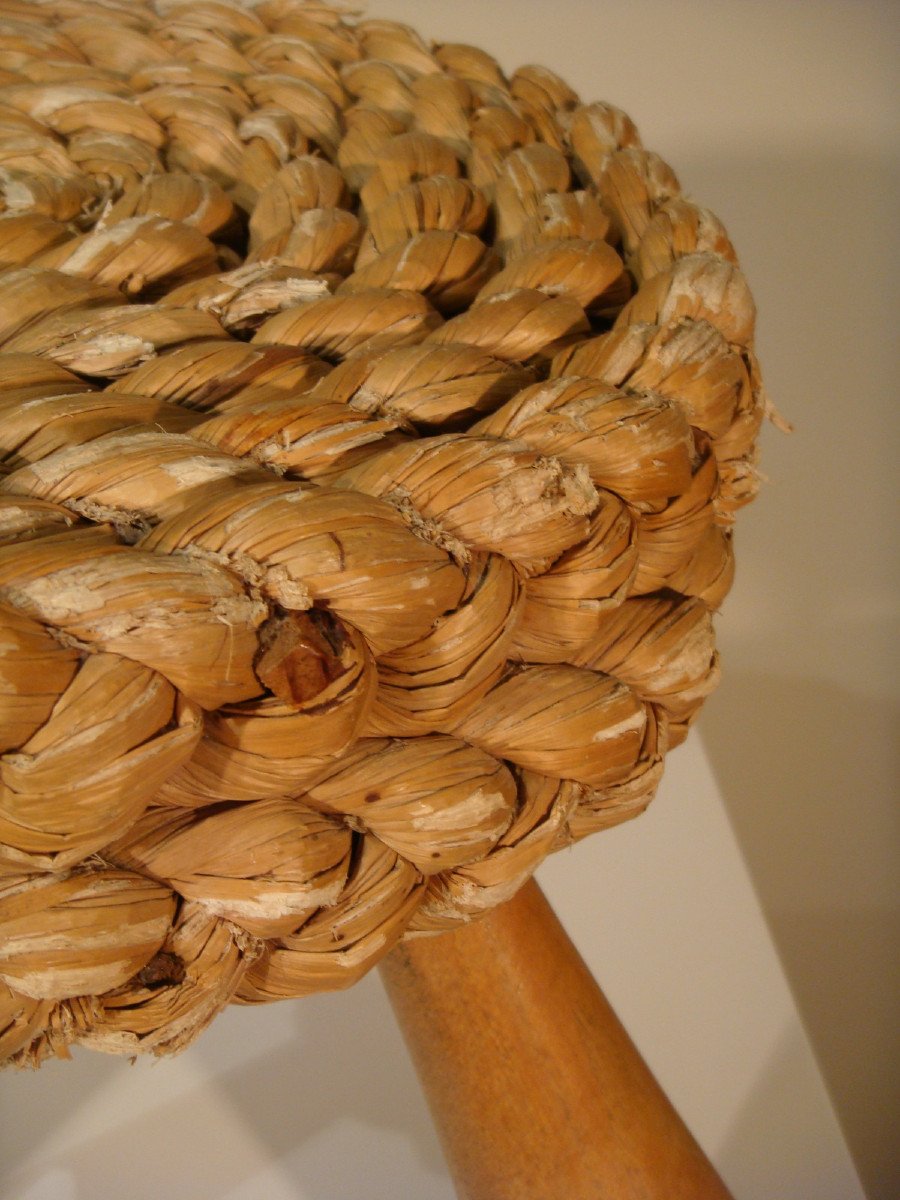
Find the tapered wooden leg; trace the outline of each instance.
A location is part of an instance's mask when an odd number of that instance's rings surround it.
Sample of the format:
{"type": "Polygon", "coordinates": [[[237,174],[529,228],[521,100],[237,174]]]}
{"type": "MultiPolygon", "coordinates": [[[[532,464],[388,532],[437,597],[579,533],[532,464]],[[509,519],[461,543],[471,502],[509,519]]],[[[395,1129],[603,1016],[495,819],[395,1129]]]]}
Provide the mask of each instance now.
{"type": "Polygon", "coordinates": [[[380,971],[426,1093],[460,1198],[473,1200],[722,1200],[730,1194],[658,1085],[540,891],[533,881],[485,919],[442,936],[407,940],[387,957],[380,971]]]}

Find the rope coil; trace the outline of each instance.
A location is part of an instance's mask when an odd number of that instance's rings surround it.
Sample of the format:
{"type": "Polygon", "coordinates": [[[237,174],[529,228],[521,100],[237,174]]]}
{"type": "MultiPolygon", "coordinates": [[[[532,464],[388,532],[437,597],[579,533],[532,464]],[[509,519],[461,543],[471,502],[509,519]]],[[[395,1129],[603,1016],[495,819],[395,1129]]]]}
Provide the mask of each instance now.
{"type": "Polygon", "coordinates": [[[732,583],[732,521],[758,489],[755,438],[769,409],[753,352],[754,305],[721,222],[682,196],[677,179],[618,108],[581,99],[549,69],[524,66],[508,78],[484,50],[428,43],[396,22],[353,19],[315,0],[263,0],[251,9],[223,0],[0,0],[0,1061],[32,1066],[76,1043],[110,1052],[167,1054],[187,1046],[226,1004],[265,1002],[353,984],[403,937],[447,930],[509,898],[550,851],[642,812],[656,791],[666,750],[681,742],[719,674],[711,619],[732,583]]]}

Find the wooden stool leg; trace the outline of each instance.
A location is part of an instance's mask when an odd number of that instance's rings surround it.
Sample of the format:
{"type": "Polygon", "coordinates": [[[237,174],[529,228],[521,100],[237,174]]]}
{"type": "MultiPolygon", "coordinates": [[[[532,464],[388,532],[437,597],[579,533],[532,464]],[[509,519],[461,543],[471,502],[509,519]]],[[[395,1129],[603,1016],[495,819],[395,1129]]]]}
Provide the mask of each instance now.
{"type": "Polygon", "coordinates": [[[536,884],[532,882],[483,920],[442,936],[407,940],[382,963],[382,977],[426,1093],[460,1198],[473,1200],[722,1200],[730,1194],[654,1079],[536,884]]]}

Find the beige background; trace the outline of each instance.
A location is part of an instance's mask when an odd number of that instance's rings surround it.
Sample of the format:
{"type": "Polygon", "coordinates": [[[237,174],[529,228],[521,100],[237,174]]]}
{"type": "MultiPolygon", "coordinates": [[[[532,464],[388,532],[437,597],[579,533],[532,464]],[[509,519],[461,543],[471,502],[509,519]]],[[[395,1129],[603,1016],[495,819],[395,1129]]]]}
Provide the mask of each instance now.
{"type": "MultiPolygon", "coordinates": [[[[765,493],[738,525],[738,581],[719,624],[725,679],[688,744],[673,756],[662,793],[646,816],[553,859],[541,871],[545,889],[648,1059],[740,1200],[850,1200],[900,1195],[897,1015],[900,1010],[895,736],[897,564],[888,536],[896,509],[897,403],[889,383],[896,370],[896,246],[888,211],[898,164],[891,67],[897,61],[898,7],[892,3],[705,0],[541,0],[372,0],[370,13],[413,21],[427,36],[482,44],[507,68],[537,60],[559,71],[586,98],[610,99],[635,117],[646,143],[674,165],[688,194],[717,211],[734,237],[760,309],[758,346],[770,392],[798,429],[791,439],[769,432],[764,443],[765,493]]],[[[0,1195],[21,1200],[183,1197],[198,1200],[450,1199],[437,1146],[378,981],[371,977],[350,993],[260,1010],[230,1010],[191,1051],[173,1062],[135,1066],[88,1055],[32,1076],[0,1079],[0,1195]]]]}

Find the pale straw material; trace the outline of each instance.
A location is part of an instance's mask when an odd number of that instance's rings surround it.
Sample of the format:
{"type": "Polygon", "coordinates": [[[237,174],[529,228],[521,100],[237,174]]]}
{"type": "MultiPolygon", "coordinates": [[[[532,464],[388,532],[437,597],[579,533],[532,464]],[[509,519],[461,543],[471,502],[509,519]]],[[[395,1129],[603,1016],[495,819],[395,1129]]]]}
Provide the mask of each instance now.
{"type": "Polygon", "coordinates": [[[0,737],[0,1059],[32,1066],[76,1043],[111,1052],[164,1054],[185,1047],[228,1002],[260,1003],[353,984],[402,937],[452,928],[510,897],[550,851],[640,813],[654,795],[666,750],[680,742],[719,675],[711,618],[732,583],[732,519],[756,491],[755,438],[768,409],[753,352],[754,305],[721,222],[681,195],[678,179],[616,107],[582,101],[553,71],[529,65],[506,78],[489,54],[465,45],[429,45],[404,25],[347,16],[312,0],[264,0],[251,8],[214,0],[0,0],[0,737]]]}

